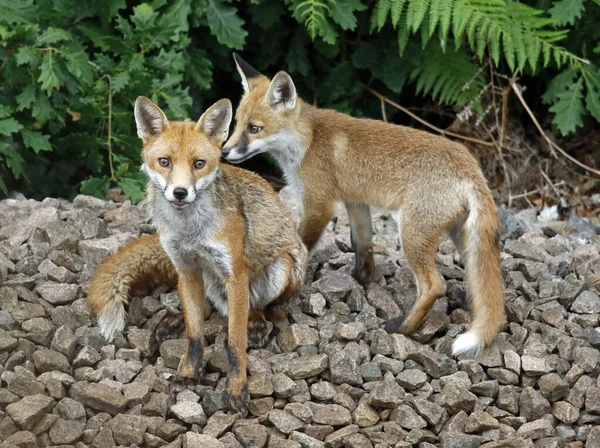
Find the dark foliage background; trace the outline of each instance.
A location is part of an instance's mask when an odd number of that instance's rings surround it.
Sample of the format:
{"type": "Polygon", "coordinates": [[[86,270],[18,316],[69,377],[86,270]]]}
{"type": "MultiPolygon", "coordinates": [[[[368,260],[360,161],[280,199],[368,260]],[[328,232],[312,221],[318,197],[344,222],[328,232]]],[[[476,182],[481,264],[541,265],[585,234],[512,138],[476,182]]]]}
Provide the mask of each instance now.
{"type": "MultiPolygon", "coordinates": [[[[136,136],[132,110],[136,96],[145,94],[161,105],[171,119],[198,118],[204,109],[219,98],[228,97],[236,103],[242,91],[232,58],[232,50],[240,51],[244,58],[267,75],[284,68],[292,74],[304,100],[359,116],[384,118],[399,123],[421,125],[373,95],[371,89],[405,106],[440,128],[456,129],[485,141],[483,157],[488,159],[486,172],[497,186],[509,183],[519,174],[510,167],[524,164],[517,154],[523,149],[508,137],[512,132],[527,137],[534,129],[514,95],[508,95],[510,77],[526,88],[522,94],[551,137],[583,138],[575,154],[593,165],[593,138],[589,137],[600,119],[600,0],[517,1],[509,0],[259,0],[244,1],[206,0],[157,0],[146,3],[122,0],[0,0],[0,191],[18,190],[35,199],[50,196],[73,197],[78,191],[103,197],[110,187],[119,186],[135,203],[141,199],[145,180],[139,171],[141,145],[136,136]],[[503,145],[512,145],[506,154],[502,154],[503,145]]],[[[543,148],[541,158],[551,153],[543,148]]]]}

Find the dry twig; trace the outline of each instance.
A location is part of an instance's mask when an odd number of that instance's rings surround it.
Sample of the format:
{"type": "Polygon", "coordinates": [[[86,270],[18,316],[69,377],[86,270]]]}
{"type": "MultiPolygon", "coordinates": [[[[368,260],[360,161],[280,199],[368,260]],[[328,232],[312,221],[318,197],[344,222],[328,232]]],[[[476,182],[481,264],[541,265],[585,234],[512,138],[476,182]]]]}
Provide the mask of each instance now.
{"type": "Polygon", "coordinates": [[[553,155],[556,157],[555,150],[561,153],[566,158],[575,164],[586,170],[599,176],[600,176],[600,171],[593,168],[581,162],[570,155],[563,149],[551,140],[549,136],[544,132],[536,118],[524,99],[514,79],[510,79],[509,82],[513,91],[528,114],[541,135],[547,143],[553,155]]]}

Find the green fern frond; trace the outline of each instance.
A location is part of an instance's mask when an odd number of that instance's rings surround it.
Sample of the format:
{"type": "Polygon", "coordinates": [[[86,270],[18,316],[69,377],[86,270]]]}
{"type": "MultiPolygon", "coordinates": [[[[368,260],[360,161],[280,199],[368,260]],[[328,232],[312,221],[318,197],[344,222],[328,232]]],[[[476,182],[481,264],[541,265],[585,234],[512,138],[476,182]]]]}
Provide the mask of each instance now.
{"type": "Polygon", "coordinates": [[[406,4],[406,0],[391,0],[392,4],[391,5],[391,19],[393,27],[396,28],[399,21],[405,5],[406,4]]]}
{"type": "Polygon", "coordinates": [[[408,5],[407,14],[407,23],[409,27],[413,33],[417,31],[423,22],[424,19],[430,4],[430,0],[423,0],[417,1],[411,0],[408,5]]]}
{"type": "Polygon", "coordinates": [[[478,67],[464,50],[443,52],[439,45],[430,44],[423,54],[424,58],[422,63],[410,73],[411,80],[416,81],[416,90],[417,94],[430,95],[442,104],[466,105],[474,99],[485,86],[485,79],[478,67]]]}
{"type": "MultiPolygon", "coordinates": [[[[470,47],[482,60],[487,47],[496,65],[504,58],[511,70],[529,68],[534,71],[540,61],[544,67],[553,59],[559,65],[567,64],[572,65],[583,61],[556,43],[567,37],[568,30],[555,28],[556,22],[553,18],[543,17],[543,11],[527,5],[516,0],[378,0],[374,17],[379,28],[383,27],[390,11],[393,26],[408,30],[412,33],[425,26],[427,36],[422,35],[422,40],[425,44],[437,29],[439,33],[442,44],[447,41],[451,32],[457,49],[460,47],[465,36],[470,47]],[[406,26],[401,26],[404,19],[406,26]]],[[[406,35],[403,30],[400,36],[404,39],[406,35]]]]}
{"type": "Polygon", "coordinates": [[[297,6],[295,11],[303,22],[312,39],[314,39],[317,35],[321,27],[326,23],[326,14],[330,11],[330,7],[324,2],[317,0],[304,0],[297,6]]]}

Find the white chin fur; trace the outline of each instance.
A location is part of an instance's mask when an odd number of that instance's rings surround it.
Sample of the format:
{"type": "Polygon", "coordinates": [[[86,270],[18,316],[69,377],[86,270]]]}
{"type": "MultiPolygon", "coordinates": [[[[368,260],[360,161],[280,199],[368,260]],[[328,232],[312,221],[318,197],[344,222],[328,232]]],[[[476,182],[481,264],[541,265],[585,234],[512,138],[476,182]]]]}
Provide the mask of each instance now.
{"type": "Polygon", "coordinates": [[[452,352],[453,356],[464,355],[476,356],[483,348],[483,345],[477,336],[477,335],[472,332],[468,332],[458,336],[454,342],[452,346],[452,352]]]}

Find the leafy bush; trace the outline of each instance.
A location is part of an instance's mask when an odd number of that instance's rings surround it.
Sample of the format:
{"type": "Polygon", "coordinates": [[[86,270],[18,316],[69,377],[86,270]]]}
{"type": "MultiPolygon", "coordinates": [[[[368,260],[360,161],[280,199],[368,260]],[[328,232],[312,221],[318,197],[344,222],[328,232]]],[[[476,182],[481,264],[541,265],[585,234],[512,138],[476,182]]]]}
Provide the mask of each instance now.
{"type": "Polygon", "coordinates": [[[220,97],[240,98],[241,88],[231,57],[231,49],[242,50],[245,59],[267,74],[285,67],[295,78],[304,99],[359,116],[380,117],[380,102],[365,92],[365,85],[414,105],[433,100],[439,104],[471,108],[482,113],[481,97],[489,85],[488,65],[509,76],[518,69],[533,91],[543,92],[542,103],[535,101],[536,112],[553,114],[553,122],[564,136],[583,126],[585,115],[600,121],[600,1],[570,0],[523,2],[508,0],[259,0],[231,3],[221,0],[156,0],[146,3],[111,0],[87,3],[78,0],[0,0],[0,175],[0,190],[18,189],[34,197],[74,195],[79,191],[100,196],[117,184],[134,202],[142,198],[144,180],[139,172],[140,148],[132,117],[133,102],[138,95],[147,95],[162,106],[172,119],[197,118],[203,109],[220,97]]]}

